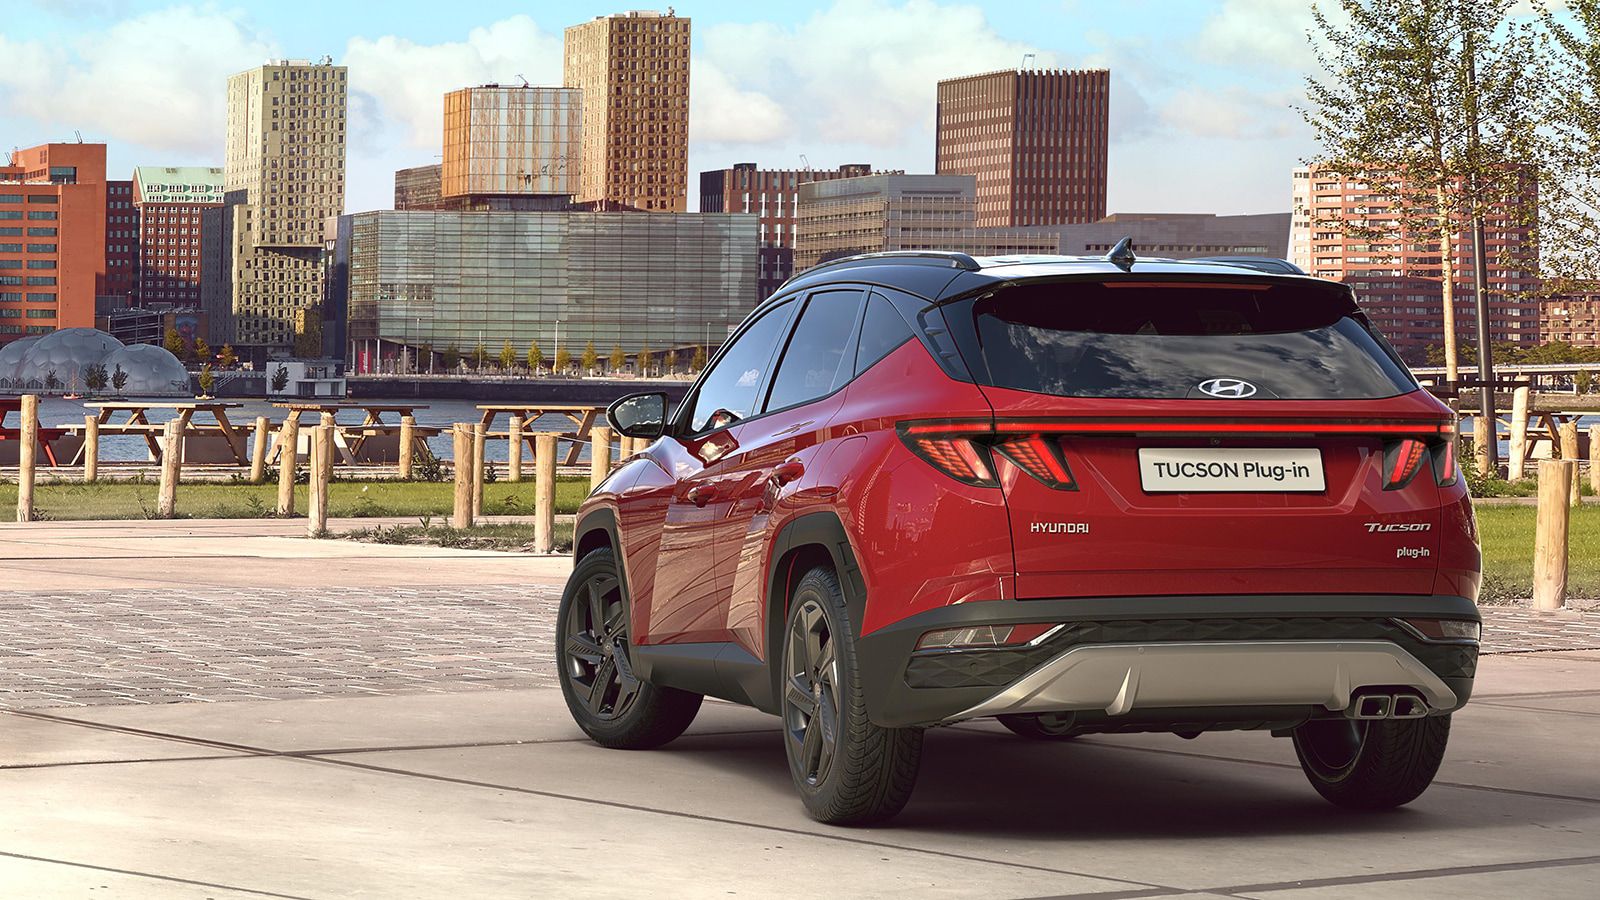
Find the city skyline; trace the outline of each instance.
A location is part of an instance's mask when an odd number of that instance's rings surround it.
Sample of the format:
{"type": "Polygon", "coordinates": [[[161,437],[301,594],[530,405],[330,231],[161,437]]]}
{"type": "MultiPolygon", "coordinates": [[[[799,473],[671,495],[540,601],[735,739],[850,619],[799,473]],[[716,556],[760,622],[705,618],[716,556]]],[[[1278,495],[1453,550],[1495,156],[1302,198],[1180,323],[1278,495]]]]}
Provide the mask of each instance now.
{"type": "MultiPolygon", "coordinates": [[[[759,11],[727,3],[681,4],[675,12],[693,19],[688,177],[749,160],[773,168],[827,168],[867,158],[883,168],[932,172],[936,82],[1008,67],[1104,67],[1112,69],[1110,211],[1241,213],[1283,210],[1289,201],[1288,170],[1315,149],[1292,103],[1311,55],[1304,47],[1305,5],[1291,0],[1217,0],[1207,3],[1135,2],[1127,14],[1101,16],[1079,2],[976,5],[919,0],[896,2],[845,1],[759,11]]],[[[0,54],[29,63],[0,73],[0,138],[19,146],[46,140],[106,141],[110,175],[141,165],[215,165],[222,155],[222,85],[229,75],[273,57],[317,58],[325,54],[351,69],[348,212],[390,206],[393,171],[438,162],[443,97],[448,91],[488,82],[560,85],[563,30],[621,9],[610,4],[475,4],[469,21],[447,9],[400,2],[377,24],[350,10],[329,10],[293,3],[226,10],[136,2],[80,3],[63,12],[51,4],[24,2],[0,37],[0,54]],[[84,87],[114,75],[122,88],[116,105],[84,87]]]]}

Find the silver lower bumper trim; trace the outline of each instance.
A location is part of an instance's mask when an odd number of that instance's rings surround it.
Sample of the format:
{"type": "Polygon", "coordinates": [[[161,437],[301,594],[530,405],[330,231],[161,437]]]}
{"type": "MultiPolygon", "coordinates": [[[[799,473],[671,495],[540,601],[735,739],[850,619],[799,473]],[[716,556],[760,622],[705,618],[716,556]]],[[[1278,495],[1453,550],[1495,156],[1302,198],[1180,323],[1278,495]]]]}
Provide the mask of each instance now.
{"type": "Polygon", "coordinates": [[[1126,715],[1136,709],[1218,706],[1316,705],[1335,711],[1348,708],[1353,691],[1366,686],[1403,686],[1417,689],[1434,709],[1451,710],[1458,704],[1455,693],[1437,676],[1400,646],[1387,641],[1231,641],[1219,642],[1090,645],[1075,647],[1057,656],[993,696],[953,717],[949,721],[1013,713],[1101,710],[1112,716],[1126,715]]]}

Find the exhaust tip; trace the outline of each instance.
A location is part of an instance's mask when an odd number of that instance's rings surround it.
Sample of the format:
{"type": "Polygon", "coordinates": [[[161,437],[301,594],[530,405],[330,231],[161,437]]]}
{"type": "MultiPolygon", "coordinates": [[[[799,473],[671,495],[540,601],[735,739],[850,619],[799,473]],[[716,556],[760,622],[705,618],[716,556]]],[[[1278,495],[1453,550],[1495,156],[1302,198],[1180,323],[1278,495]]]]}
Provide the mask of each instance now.
{"type": "Polygon", "coordinates": [[[1402,693],[1394,695],[1391,711],[1391,717],[1398,719],[1413,719],[1427,717],[1429,708],[1427,704],[1419,695],[1402,693]]]}
{"type": "Polygon", "coordinates": [[[1392,698],[1388,695],[1370,694],[1358,697],[1352,708],[1352,717],[1358,719],[1383,719],[1390,716],[1392,705],[1392,698]]]}

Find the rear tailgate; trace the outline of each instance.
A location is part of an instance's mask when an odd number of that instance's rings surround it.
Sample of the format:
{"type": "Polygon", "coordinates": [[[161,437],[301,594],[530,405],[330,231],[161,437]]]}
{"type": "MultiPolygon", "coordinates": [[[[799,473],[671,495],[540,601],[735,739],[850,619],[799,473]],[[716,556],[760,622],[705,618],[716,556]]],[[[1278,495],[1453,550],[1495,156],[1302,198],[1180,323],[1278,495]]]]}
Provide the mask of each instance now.
{"type": "Polygon", "coordinates": [[[1137,284],[1121,290],[1101,284],[1031,284],[946,308],[946,317],[995,412],[992,456],[1011,519],[1019,598],[1275,593],[1431,593],[1439,548],[1439,490],[1431,469],[1451,427],[1448,410],[1416,386],[1396,359],[1354,318],[1348,296],[1303,278],[1292,282],[1137,284]]]}

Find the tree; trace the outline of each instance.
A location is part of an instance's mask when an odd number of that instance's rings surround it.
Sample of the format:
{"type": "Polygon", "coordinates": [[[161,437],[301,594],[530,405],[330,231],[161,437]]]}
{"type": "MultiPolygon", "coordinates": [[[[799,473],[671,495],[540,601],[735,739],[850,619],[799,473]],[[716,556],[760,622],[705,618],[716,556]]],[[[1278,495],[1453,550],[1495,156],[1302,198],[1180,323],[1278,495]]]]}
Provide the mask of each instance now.
{"type": "Polygon", "coordinates": [[[653,360],[652,353],[647,343],[642,345],[637,355],[637,362],[639,374],[647,377],[653,360]]]}
{"type": "Polygon", "coordinates": [[[1548,151],[1541,170],[1539,235],[1542,267],[1557,289],[1564,290],[1600,279],[1600,260],[1594,252],[1594,235],[1600,232],[1600,172],[1592,162],[1600,156],[1600,0],[1567,0],[1563,3],[1540,3],[1540,13],[1555,52],[1551,68],[1555,89],[1550,96],[1540,134],[1548,151]]]}
{"type": "Polygon", "coordinates": [[[423,342],[418,345],[416,353],[416,365],[418,372],[425,370],[430,373],[432,372],[432,347],[430,342],[423,342]]]}
{"type": "Polygon", "coordinates": [[[285,365],[279,364],[273,373],[270,383],[270,389],[272,393],[280,393],[284,391],[287,386],[289,379],[289,372],[285,365]]]}
{"type": "Polygon", "coordinates": [[[517,359],[515,351],[509,339],[504,341],[499,356],[499,364],[502,371],[509,371],[515,363],[517,359]]]}
{"type": "Polygon", "coordinates": [[[1593,393],[1595,386],[1595,382],[1593,374],[1587,369],[1580,369],[1575,378],[1575,390],[1578,395],[1593,393]]]}
{"type": "Polygon", "coordinates": [[[115,367],[111,377],[111,384],[114,392],[120,394],[126,385],[128,378],[128,374],[119,363],[115,367]]]}
{"type": "Polygon", "coordinates": [[[45,388],[52,391],[56,390],[62,385],[55,369],[50,369],[47,373],[44,383],[45,388]]]}
{"type": "Polygon", "coordinates": [[[198,382],[201,394],[207,397],[211,396],[215,385],[215,379],[209,362],[202,362],[198,376],[198,382]]]}
{"type": "Polygon", "coordinates": [[[626,365],[627,358],[622,346],[618,342],[613,348],[610,354],[609,361],[610,370],[613,372],[621,371],[626,365]]]}
{"type": "Polygon", "coordinates": [[[203,363],[211,361],[212,352],[208,343],[202,338],[196,337],[193,344],[195,356],[203,363]]]}
{"type": "Polygon", "coordinates": [[[97,393],[104,390],[107,384],[107,373],[103,364],[95,363],[85,368],[85,386],[92,393],[97,393]]]}
{"type": "Polygon", "coordinates": [[[461,359],[460,351],[456,344],[452,343],[444,349],[442,362],[446,371],[450,372],[454,372],[458,369],[461,359]]]}
{"type": "Polygon", "coordinates": [[[537,374],[544,361],[544,356],[542,350],[536,341],[531,341],[527,351],[527,361],[529,369],[532,373],[537,374]]]}
{"type": "Polygon", "coordinates": [[[167,328],[162,346],[180,360],[186,359],[188,352],[188,347],[185,341],[176,328],[167,328]]]}
{"type": "Polygon", "coordinates": [[[218,360],[220,366],[226,369],[231,369],[237,366],[239,362],[236,352],[230,343],[225,343],[222,348],[218,360]]]}
{"type": "Polygon", "coordinates": [[[591,339],[587,343],[580,359],[580,365],[584,375],[592,374],[594,369],[598,363],[598,357],[594,343],[591,339]]]}
{"type": "MultiPolygon", "coordinates": [[[[1313,219],[1312,229],[1340,229],[1381,264],[1393,259],[1403,245],[1421,243],[1439,248],[1443,305],[1446,378],[1457,380],[1457,340],[1455,332],[1456,236],[1475,218],[1493,213],[1509,225],[1531,225],[1538,211],[1528,197],[1541,158],[1537,146],[1538,111],[1549,86],[1543,55],[1530,23],[1512,17],[1513,0],[1337,0],[1342,22],[1314,6],[1313,47],[1323,75],[1306,79],[1310,106],[1301,111],[1324,149],[1314,163],[1318,169],[1365,185],[1373,201],[1362,218],[1313,219]],[[1477,136],[1466,123],[1478,122],[1477,136]]],[[[1535,259],[1500,261],[1512,268],[1535,268],[1535,259]]]]}
{"type": "Polygon", "coordinates": [[[691,372],[698,372],[704,369],[707,364],[708,360],[706,348],[702,345],[696,347],[690,365],[691,372]]]}
{"type": "Polygon", "coordinates": [[[484,344],[480,341],[473,350],[472,355],[473,362],[476,369],[481,372],[488,357],[488,352],[484,344]]]}
{"type": "Polygon", "coordinates": [[[554,365],[554,370],[563,374],[567,372],[571,363],[571,357],[570,352],[563,348],[558,350],[555,356],[554,365]]]}

